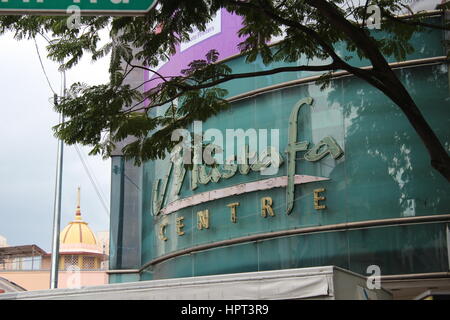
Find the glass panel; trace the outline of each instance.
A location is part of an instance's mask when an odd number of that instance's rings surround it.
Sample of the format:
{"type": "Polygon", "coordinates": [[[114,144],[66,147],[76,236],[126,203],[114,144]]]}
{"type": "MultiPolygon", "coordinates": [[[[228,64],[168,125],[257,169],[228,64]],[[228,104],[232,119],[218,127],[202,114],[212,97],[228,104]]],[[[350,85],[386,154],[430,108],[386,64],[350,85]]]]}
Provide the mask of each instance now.
{"type": "Polygon", "coordinates": [[[141,168],[134,166],[133,162],[127,162],[120,156],[112,156],[111,201],[110,230],[110,269],[131,269],[138,268],[140,264],[141,221],[140,217],[141,209],[140,205],[141,175],[141,168]]]}

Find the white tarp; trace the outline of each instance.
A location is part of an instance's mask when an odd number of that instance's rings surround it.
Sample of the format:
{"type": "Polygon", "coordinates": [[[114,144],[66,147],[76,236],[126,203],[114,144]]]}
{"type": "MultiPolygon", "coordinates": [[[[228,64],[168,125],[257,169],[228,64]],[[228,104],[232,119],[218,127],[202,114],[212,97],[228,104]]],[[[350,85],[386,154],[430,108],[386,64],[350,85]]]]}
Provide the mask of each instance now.
{"type": "Polygon", "coordinates": [[[144,296],[143,292],[132,290],[127,295],[127,299],[170,300],[215,300],[230,299],[234,300],[273,299],[277,300],[282,299],[299,299],[328,296],[329,292],[328,278],[324,274],[323,276],[297,277],[273,279],[247,280],[232,281],[186,285],[181,284],[172,286],[154,288],[153,290],[147,290],[144,296]]]}
{"type": "MultiPolygon", "coordinates": [[[[29,292],[13,297],[20,299],[94,299],[167,300],[211,300],[278,299],[333,298],[333,275],[336,270],[332,266],[312,268],[294,269],[221,275],[161,280],[145,281],[133,283],[127,283],[77,289],[64,289],[29,292]]],[[[0,300],[5,297],[0,295],[0,300]]]]}
{"type": "Polygon", "coordinates": [[[86,287],[79,289],[61,289],[19,293],[0,295],[0,299],[56,299],[71,300],[84,299],[95,300],[99,299],[116,300],[122,299],[137,300],[258,300],[270,299],[272,300],[285,299],[359,299],[363,298],[388,299],[392,296],[384,290],[367,291],[366,279],[360,275],[332,266],[319,267],[230,274],[161,280],[157,280],[107,285],[94,287],[86,287]],[[358,287],[362,288],[366,291],[361,291],[358,287]],[[360,291],[365,294],[358,293],[360,291]]]}

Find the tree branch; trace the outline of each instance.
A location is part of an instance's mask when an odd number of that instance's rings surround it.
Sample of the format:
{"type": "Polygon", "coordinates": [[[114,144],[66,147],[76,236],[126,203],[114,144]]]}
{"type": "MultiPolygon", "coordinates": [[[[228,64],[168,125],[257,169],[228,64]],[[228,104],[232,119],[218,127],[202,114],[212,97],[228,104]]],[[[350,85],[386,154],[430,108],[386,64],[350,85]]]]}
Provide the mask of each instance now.
{"type": "Polygon", "coordinates": [[[172,101],[181,96],[188,91],[199,90],[216,86],[222,83],[238,79],[248,78],[271,75],[284,72],[298,72],[303,71],[318,72],[333,71],[338,69],[338,64],[334,63],[325,65],[307,66],[302,66],[282,67],[264,71],[254,72],[235,74],[225,75],[220,79],[200,84],[195,86],[184,84],[177,84],[173,83],[173,85],[177,86],[182,89],[179,93],[175,95],[170,99],[163,102],[150,105],[138,109],[134,109],[137,105],[141,104],[150,97],[148,96],[136,105],[129,109],[123,113],[135,112],[161,106],[172,101]]]}
{"type": "Polygon", "coordinates": [[[190,90],[197,90],[212,87],[222,83],[237,79],[256,77],[262,76],[271,75],[284,72],[293,72],[308,71],[312,72],[329,71],[338,69],[338,64],[334,62],[326,65],[312,66],[302,66],[282,67],[269,70],[253,72],[236,74],[225,75],[223,78],[219,79],[209,82],[194,86],[187,85],[186,88],[190,90]]]}
{"type": "Polygon", "coordinates": [[[134,68],[136,68],[148,71],[155,74],[156,75],[162,80],[165,82],[169,81],[166,78],[156,71],[152,69],[144,67],[144,66],[135,65],[128,61],[126,61],[127,64],[134,68]]]}

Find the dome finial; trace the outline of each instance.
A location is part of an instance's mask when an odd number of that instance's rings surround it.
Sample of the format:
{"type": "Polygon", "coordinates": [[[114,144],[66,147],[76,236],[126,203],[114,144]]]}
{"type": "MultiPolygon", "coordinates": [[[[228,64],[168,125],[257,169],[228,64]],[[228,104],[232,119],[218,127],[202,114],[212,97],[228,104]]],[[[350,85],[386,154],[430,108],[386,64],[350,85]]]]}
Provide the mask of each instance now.
{"type": "Polygon", "coordinates": [[[80,202],[80,187],[78,187],[77,190],[77,202],[76,213],[76,217],[77,219],[81,219],[81,215],[80,202]]]}

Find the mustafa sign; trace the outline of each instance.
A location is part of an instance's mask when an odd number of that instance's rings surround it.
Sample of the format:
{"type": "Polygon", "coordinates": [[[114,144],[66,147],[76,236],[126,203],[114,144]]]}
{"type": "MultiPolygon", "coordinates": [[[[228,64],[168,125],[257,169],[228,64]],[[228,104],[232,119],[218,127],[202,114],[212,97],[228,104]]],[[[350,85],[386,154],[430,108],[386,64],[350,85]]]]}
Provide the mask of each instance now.
{"type": "MultiPolygon", "coordinates": [[[[294,206],[294,189],[296,184],[301,184],[329,180],[328,178],[305,175],[297,175],[295,171],[297,152],[304,152],[303,159],[309,162],[317,162],[328,156],[338,160],[344,153],[341,147],[332,136],[325,136],[320,142],[313,146],[307,141],[301,139],[297,136],[298,124],[297,120],[301,107],[313,107],[313,98],[309,97],[299,101],[293,106],[287,127],[288,131],[287,158],[287,176],[267,178],[268,175],[277,173],[279,168],[285,162],[278,148],[278,143],[266,148],[259,153],[255,151],[249,152],[249,144],[244,144],[240,155],[227,158],[232,160],[222,164],[217,162],[207,165],[195,160],[201,158],[213,158],[218,154],[212,151],[224,150],[224,147],[205,148],[203,154],[201,144],[194,144],[194,156],[192,170],[189,170],[190,179],[186,178],[188,171],[185,167],[186,163],[186,158],[182,151],[190,150],[189,143],[182,141],[172,152],[168,171],[164,178],[155,180],[152,193],[152,207],[153,215],[168,215],[179,210],[208,202],[251,192],[282,187],[286,187],[286,214],[290,214],[294,206]],[[217,183],[222,179],[232,179],[236,174],[247,175],[252,171],[259,173],[262,179],[229,187],[196,194],[187,198],[179,199],[180,191],[183,184],[189,180],[191,190],[196,190],[198,186],[213,183],[217,183]]],[[[262,197],[261,202],[261,215],[265,217],[275,215],[272,205],[272,197],[262,197]]],[[[198,226],[199,230],[209,228],[209,210],[198,211],[198,226]]],[[[319,194],[325,189],[319,189],[315,191],[313,200],[315,208],[319,210],[325,208],[318,202],[326,199],[319,194]]],[[[230,208],[230,218],[233,223],[237,223],[237,208],[240,203],[230,203],[226,205],[230,208]]],[[[167,240],[166,230],[167,222],[160,225],[160,240],[167,240]]],[[[178,217],[177,222],[177,235],[184,235],[182,223],[184,217],[178,217]]],[[[225,141],[229,143],[234,143],[234,137],[225,141]]],[[[272,143],[277,139],[271,139],[272,143]]],[[[272,138],[277,135],[271,134],[272,138]]],[[[215,141],[221,140],[216,137],[215,141]]]]}

